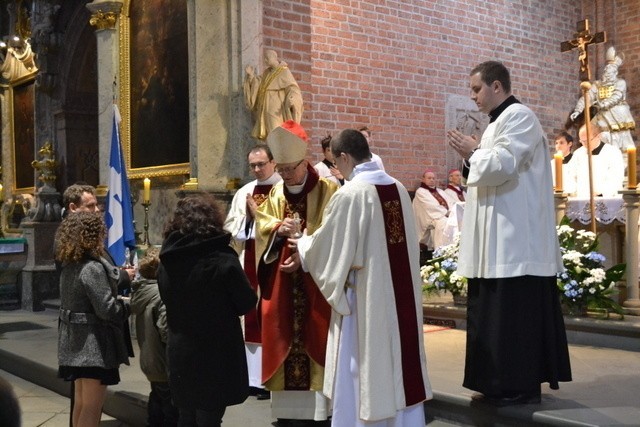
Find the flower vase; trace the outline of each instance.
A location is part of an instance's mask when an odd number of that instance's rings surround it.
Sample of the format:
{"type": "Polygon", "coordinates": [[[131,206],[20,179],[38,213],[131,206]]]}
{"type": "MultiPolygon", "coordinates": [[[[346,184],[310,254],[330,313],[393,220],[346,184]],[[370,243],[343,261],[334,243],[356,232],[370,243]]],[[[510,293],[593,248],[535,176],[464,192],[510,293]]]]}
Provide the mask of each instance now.
{"type": "Polygon", "coordinates": [[[577,317],[583,317],[587,316],[587,306],[584,304],[566,304],[564,303],[561,305],[562,309],[562,314],[577,317]]]}
{"type": "Polygon", "coordinates": [[[467,304],[467,296],[465,295],[460,295],[456,294],[454,295],[453,296],[453,301],[455,306],[466,306],[467,304]]]}

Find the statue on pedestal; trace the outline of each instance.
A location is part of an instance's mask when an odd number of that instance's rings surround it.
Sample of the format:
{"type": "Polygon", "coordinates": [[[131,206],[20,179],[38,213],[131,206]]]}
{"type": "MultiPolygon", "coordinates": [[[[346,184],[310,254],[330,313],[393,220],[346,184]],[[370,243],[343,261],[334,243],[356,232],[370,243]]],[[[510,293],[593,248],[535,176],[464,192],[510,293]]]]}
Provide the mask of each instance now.
{"type": "MultiPolygon", "coordinates": [[[[631,134],[631,130],[635,129],[635,122],[631,114],[629,106],[626,101],[626,93],[627,89],[625,80],[618,77],[618,68],[623,62],[623,58],[616,54],[616,49],[612,45],[606,52],[606,63],[601,80],[595,82],[589,91],[589,96],[596,113],[593,119],[603,131],[608,133],[603,136],[609,143],[625,151],[629,146],[635,146],[631,134]]],[[[584,100],[582,96],[578,101],[573,112],[570,116],[571,120],[575,122],[584,110],[584,100]]]]}
{"type": "Polygon", "coordinates": [[[256,76],[254,67],[249,65],[245,69],[246,74],[243,85],[245,104],[252,113],[254,121],[254,125],[251,135],[260,140],[264,141],[271,130],[279,126],[285,121],[290,120],[300,123],[303,111],[303,101],[300,89],[296,81],[285,62],[278,60],[276,51],[266,50],[264,54],[264,60],[266,68],[261,76],[256,76]]]}

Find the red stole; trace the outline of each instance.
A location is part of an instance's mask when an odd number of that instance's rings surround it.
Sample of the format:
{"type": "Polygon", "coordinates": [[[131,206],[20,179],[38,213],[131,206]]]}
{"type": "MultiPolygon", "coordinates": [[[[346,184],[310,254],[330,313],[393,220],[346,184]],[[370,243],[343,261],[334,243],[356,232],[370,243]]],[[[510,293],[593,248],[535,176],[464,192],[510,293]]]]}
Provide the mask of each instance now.
{"type": "Polygon", "coordinates": [[[406,228],[402,209],[402,205],[396,184],[376,186],[383,212],[389,260],[394,291],[400,338],[400,347],[403,375],[403,383],[407,407],[426,400],[426,392],[423,381],[419,336],[422,332],[418,327],[416,315],[414,289],[408,249],[406,241],[406,228]]]}
{"type": "Polygon", "coordinates": [[[447,189],[451,189],[452,190],[456,193],[459,200],[461,201],[465,201],[464,193],[462,189],[459,189],[455,186],[451,184],[450,183],[447,187],[447,189]]]}
{"type": "MultiPolygon", "coordinates": [[[[291,274],[280,272],[279,267],[291,254],[285,239],[274,244],[282,244],[278,260],[267,266],[261,260],[259,271],[267,271],[268,279],[261,283],[263,355],[262,360],[262,383],[268,381],[276,372],[284,363],[284,390],[309,390],[311,378],[309,357],[321,366],[325,366],[325,356],[331,309],[310,275],[300,270],[291,274]]],[[[314,168],[310,167],[305,185],[301,194],[290,194],[284,185],[284,193],[286,201],[285,212],[286,217],[293,217],[293,213],[297,212],[302,220],[301,231],[306,228],[307,194],[318,184],[319,177],[314,168]]]]}
{"type": "MultiPolygon", "coordinates": [[[[255,260],[255,240],[251,238],[245,241],[244,262],[244,270],[253,290],[258,293],[259,282],[255,260]]],[[[244,315],[245,333],[245,342],[261,344],[261,336],[259,316],[259,306],[244,315]]],[[[259,185],[254,186],[252,197],[259,207],[265,201],[273,184],[259,185]]]]}
{"type": "Polygon", "coordinates": [[[421,183],[420,187],[427,189],[433,196],[438,202],[441,206],[445,207],[445,209],[449,209],[448,205],[446,201],[438,191],[436,187],[430,187],[423,183],[421,183]]]}

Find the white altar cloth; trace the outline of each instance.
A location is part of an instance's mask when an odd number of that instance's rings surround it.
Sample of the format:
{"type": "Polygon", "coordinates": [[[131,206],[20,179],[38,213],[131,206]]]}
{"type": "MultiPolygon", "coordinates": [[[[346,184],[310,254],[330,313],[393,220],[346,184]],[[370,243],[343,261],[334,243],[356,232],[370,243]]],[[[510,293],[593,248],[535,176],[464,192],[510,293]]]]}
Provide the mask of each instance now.
{"type": "MultiPolygon", "coordinates": [[[[626,214],[622,197],[607,198],[599,197],[594,198],[596,221],[602,224],[609,224],[616,220],[622,223],[626,223],[626,214]]],[[[570,197],[567,202],[565,215],[572,221],[578,221],[585,225],[591,223],[591,216],[589,198],[574,198],[570,197]]]]}

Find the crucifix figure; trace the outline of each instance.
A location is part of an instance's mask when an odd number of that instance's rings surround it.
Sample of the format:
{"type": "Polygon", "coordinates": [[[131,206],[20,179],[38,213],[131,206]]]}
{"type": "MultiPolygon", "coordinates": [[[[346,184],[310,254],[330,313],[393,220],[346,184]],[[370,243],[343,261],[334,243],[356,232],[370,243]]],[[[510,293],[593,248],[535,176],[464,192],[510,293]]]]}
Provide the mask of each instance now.
{"type": "Polygon", "coordinates": [[[591,35],[589,28],[589,19],[585,19],[577,23],[577,31],[574,35],[574,39],[562,42],[561,45],[561,52],[570,51],[577,47],[579,54],[578,58],[580,62],[580,81],[590,81],[591,78],[588,60],[588,55],[587,46],[591,44],[598,44],[606,41],[606,33],[602,31],[591,35]]]}
{"type": "MultiPolygon", "coordinates": [[[[589,90],[591,87],[590,78],[590,72],[588,58],[588,45],[602,43],[606,41],[606,32],[600,32],[592,35],[589,30],[589,19],[585,19],[577,23],[577,31],[574,35],[574,39],[567,41],[561,43],[561,52],[569,51],[577,47],[579,54],[581,87],[584,99],[584,119],[586,127],[586,133],[587,141],[591,141],[591,122],[590,113],[589,90]]],[[[592,161],[592,155],[591,150],[587,146],[589,177],[590,199],[591,231],[596,233],[596,225],[592,161]]]]}

